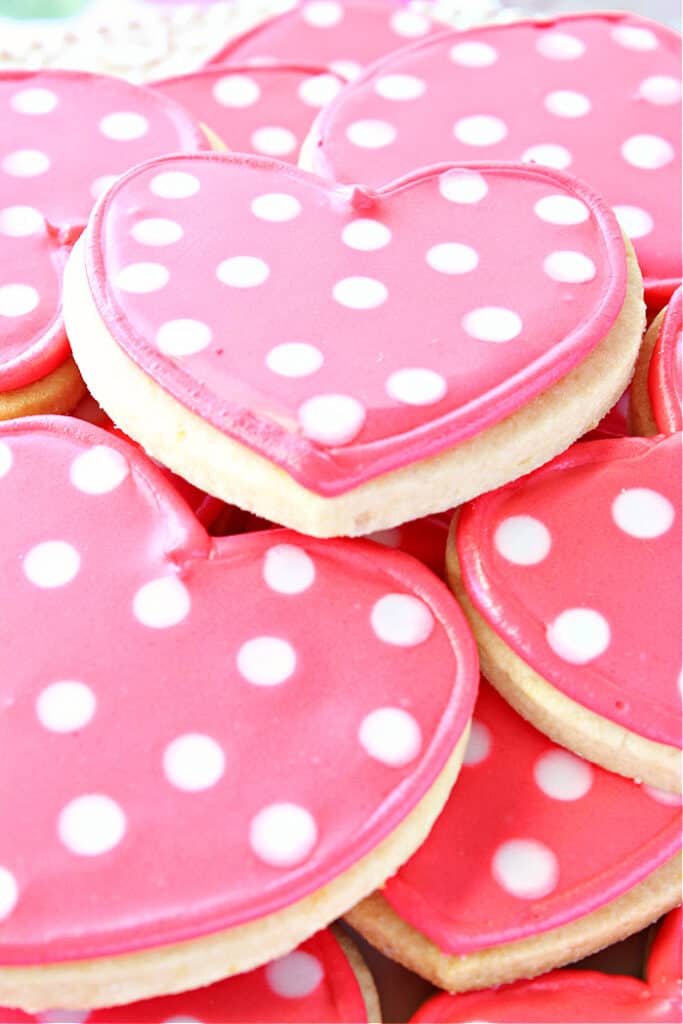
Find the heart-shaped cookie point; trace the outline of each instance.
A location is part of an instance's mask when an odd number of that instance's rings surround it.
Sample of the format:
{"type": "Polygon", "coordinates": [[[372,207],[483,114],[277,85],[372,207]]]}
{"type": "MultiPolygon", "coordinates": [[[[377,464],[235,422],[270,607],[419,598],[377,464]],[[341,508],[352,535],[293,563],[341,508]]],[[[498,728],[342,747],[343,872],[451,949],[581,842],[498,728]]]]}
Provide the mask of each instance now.
{"type": "Polygon", "coordinates": [[[458,995],[440,995],[428,1001],[412,1019],[412,1024],[453,1024],[485,1020],[494,1024],[523,1021],[527,1024],[548,1024],[552,1022],[604,1022],[608,1024],[679,1024],[683,1014],[681,995],[681,910],[675,910],[664,919],[651,950],[644,981],[634,978],[583,970],[557,970],[531,981],[523,981],[494,990],[458,995]]]}
{"type": "Polygon", "coordinates": [[[626,387],[640,340],[643,314],[637,265],[603,201],[575,181],[552,170],[503,164],[431,167],[381,190],[334,185],[267,158],[212,154],[161,159],[134,169],[113,188],[99,206],[69,265],[65,306],[72,346],[91,391],[116,422],[157,458],[204,490],[264,517],[315,535],[366,533],[441,510],[547,460],[600,418],[626,387]],[[178,240],[140,244],[149,223],[174,223],[178,240]],[[554,223],[545,213],[558,205],[573,210],[572,223],[554,223]]]}
{"type": "Polygon", "coordinates": [[[669,304],[654,320],[646,333],[637,362],[631,392],[631,423],[635,433],[650,437],[658,433],[668,434],[683,430],[683,389],[681,381],[683,356],[683,289],[679,287],[673,295],[669,304]]]}
{"type": "Polygon", "coordinates": [[[387,949],[405,965],[447,991],[460,991],[502,984],[535,975],[586,956],[645,927],[680,902],[681,801],[600,768],[553,744],[513,710],[486,682],[482,681],[460,778],[425,843],[385,886],[346,915],[354,927],[380,949],[387,949]]]}
{"type": "Polygon", "coordinates": [[[61,70],[33,72],[0,71],[0,107],[3,111],[3,136],[0,145],[0,418],[5,419],[27,412],[66,411],[74,407],[83,392],[83,384],[71,359],[61,313],[61,278],[69,250],[85,226],[94,202],[115,178],[134,164],[163,152],[207,148],[207,143],[189,114],[173,101],[119,79],[61,70]]]}
{"type": "Polygon", "coordinates": [[[283,530],[211,539],[156,467],[133,447],[76,419],[31,417],[0,426],[0,495],[6,518],[0,560],[3,662],[0,737],[6,764],[0,817],[14,824],[0,836],[0,1003],[37,1011],[56,1005],[107,1006],[208,984],[286,953],[384,881],[420,844],[446,799],[459,767],[478,683],[476,649],[464,618],[448,590],[415,560],[364,541],[317,541],[283,530]],[[34,644],[38,620],[47,642],[34,644]]]}
{"type": "MultiPolygon", "coordinates": [[[[626,234],[632,238],[644,277],[646,298],[653,313],[663,306],[681,279],[680,187],[681,167],[681,37],[661,24],[629,14],[599,12],[484,26],[422,40],[377,62],[323,111],[302,151],[301,165],[340,182],[362,181],[378,186],[409,172],[419,163],[478,159],[515,160],[564,169],[590,184],[612,205],[626,234]]],[[[572,213],[549,205],[547,214],[560,223],[572,213]]]]}
{"type": "Polygon", "coordinates": [[[681,434],[652,439],[632,438],[581,443],[538,472],[464,507],[452,532],[448,552],[448,577],[473,627],[486,675],[517,710],[559,743],[612,770],[676,794],[680,792],[681,700],[681,584],[681,434]]]}

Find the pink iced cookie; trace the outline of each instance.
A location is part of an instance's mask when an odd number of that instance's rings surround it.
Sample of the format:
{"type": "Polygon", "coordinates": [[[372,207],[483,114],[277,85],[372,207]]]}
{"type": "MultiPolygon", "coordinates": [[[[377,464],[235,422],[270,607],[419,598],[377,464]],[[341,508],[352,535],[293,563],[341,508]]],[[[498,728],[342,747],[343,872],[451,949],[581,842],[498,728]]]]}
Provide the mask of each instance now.
{"type": "Polygon", "coordinates": [[[631,418],[635,432],[648,436],[658,433],[669,434],[683,429],[682,366],[683,289],[677,288],[669,304],[652,323],[644,339],[634,375],[631,418]]]}
{"type": "Polygon", "coordinates": [[[440,26],[402,0],[303,0],[293,10],[265,21],[243,35],[232,40],[210,60],[210,65],[248,61],[259,64],[275,61],[305,61],[326,64],[347,80],[357,77],[364,66],[398,48],[438,30],[440,26]]]}
{"type": "Polygon", "coordinates": [[[5,523],[0,568],[5,671],[2,682],[0,740],[6,764],[0,818],[13,824],[0,837],[0,1003],[36,1010],[56,1005],[103,1006],[200,986],[285,953],[382,882],[419,845],[445,800],[458,768],[478,681],[475,645],[456,604],[444,586],[415,560],[364,542],[317,542],[282,530],[212,540],[149,459],[112,435],[73,418],[30,418],[0,429],[0,495],[5,523]],[[45,641],[35,644],[38,621],[45,641]]]}
{"type": "Polygon", "coordinates": [[[485,673],[516,708],[554,739],[608,768],[674,792],[680,791],[681,699],[681,593],[681,434],[655,439],[627,438],[578,444],[547,467],[462,509],[457,529],[457,542],[449,546],[449,577],[468,614],[478,640],[485,673]]]}
{"type": "Polygon", "coordinates": [[[598,1022],[620,1024],[680,1024],[683,1012],[681,997],[681,914],[680,909],[668,915],[661,926],[651,951],[645,982],[632,978],[587,971],[561,970],[529,982],[524,981],[492,991],[457,996],[441,995],[427,1002],[412,1019],[412,1024],[453,1024],[483,1020],[498,1024],[520,1024],[548,1024],[552,1022],[598,1022]]]}
{"type": "Polygon", "coordinates": [[[296,163],[300,148],[319,110],[333,99],[342,87],[344,80],[323,66],[278,64],[266,67],[235,66],[208,69],[192,74],[155,82],[154,88],[182,104],[224,145],[213,147],[268,155],[296,163]]]}
{"type": "MultiPolygon", "coordinates": [[[[208,146],[192,118],[175,103],[122,80],[66,71],[17,72],[0,72],[0,107],[3,129],[0,141],[0,418],[46,408],[46,379],[69,360],[69,349],[61,314],[61,277],[69,250],[84,227],[96,198],[116,177],[136,163],[166,151],[193,150],[208,146]]],[[[83,389],[75,368],[67,393],[53,395],[62,412],[74,406],[83,389]]]]}
{"type": "Polygon", "coordinates": [[[559,747],[518,715],[491,687],[483,683],[476,706],[469,743],[458,783],[425,843],[383,888],[351,912],[348,919],[365,937],[441,987],[459,991],[514,981],[578,959],[641,929],[680,902],[681,800],[596,767],[559,747]]]}
{"type": "Polygon", "coordinates": [[[312,534],[366,533],[446,508],[548,458],[599,418],[625,388],[640,341],[642,314],[637,266],[626,253],[615,217],[597,196],[557,171],[520,166],[434,167],[378,192],[336,186],[266,158],[216,154],[151,161],[123,178],[100,205],[70,266],[69,330],[80,367],[99,402],[147,450],[198,486],[236,505],[312,534]],[[573,211],[570,225],[547,214],[558,206],[573,211]],[[547,400],[527,410],[531,400],[543,393],[547,400]]]}
{"type": "MultiPolygon", "coordinates": [[[[680,191],[681,163],[681,78],[680,37],[660,24],[631,15],[601,13],[483,27],[427,40],[392,56],[374,66],[321,115],[306,150],[306,165],[337,180],[379,186],[421,165],[443,160],[501,159],[526,161],[566,169],[592,185],[612,204],[626,233],[633,239],[645,281],[646,297],[653,311],[662,307],[681,278],[680,191]]],[[[557,206],[550,218],[557,223],[572,222],[572,213],[557,206]]]]}

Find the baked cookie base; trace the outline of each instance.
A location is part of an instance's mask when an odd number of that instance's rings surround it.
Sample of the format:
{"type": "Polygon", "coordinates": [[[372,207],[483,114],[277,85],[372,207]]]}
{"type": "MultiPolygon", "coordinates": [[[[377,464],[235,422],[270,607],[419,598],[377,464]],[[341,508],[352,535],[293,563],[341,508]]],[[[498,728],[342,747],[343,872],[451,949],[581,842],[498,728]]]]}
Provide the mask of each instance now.
{"type": "Polygon", "coordinates": [[[86,393],[86,387],[73,358],[69,356],[66,361],[48,375],[26,386],[12,391],[0,392],[0,421],[31,415],[70,413],[86,393]]]}
{"type": "Polygon", "coordinates": [[[365,1006],[368,1024],[381,1024],[382,1019],[379,995],[372,975],[362,955],[356,945],[348,935],[337,926],[333,926],[333,931],[357,979],[365,1006]]]}
{"type": "Polygon", "coordinates": [[[448,451],[391,472],[333,498],[325,498],[304,488],[283,470],[194,414],[152,379],[117,344],[102,319],[91,294],[84,262],[85,233],[72,252],[64,278],[64,315],[74,355],[91,393],[116,423],[154,457],[199,488],[229,503],[308,535],[319,537],[362,535],[445,510],[514,479],[547,462],[596,425],[622,394],[631,378],[644,326],[641,274],[630,243],[626,241],[628,268],[627,291],[621,313],[606,336],[585,360],[558,383],[506,419],[448,451]]]}
{"type": "Polygon", "coordinates": [[[654,436],[660,433],[656,423],[649,395],[648,381],[650,364],[653,352],[666,311],[666,306],[652,322],[645,335],[637,358],[631,389],[629,412],[629,428],[633,434],[644,436],[654,436]]]}

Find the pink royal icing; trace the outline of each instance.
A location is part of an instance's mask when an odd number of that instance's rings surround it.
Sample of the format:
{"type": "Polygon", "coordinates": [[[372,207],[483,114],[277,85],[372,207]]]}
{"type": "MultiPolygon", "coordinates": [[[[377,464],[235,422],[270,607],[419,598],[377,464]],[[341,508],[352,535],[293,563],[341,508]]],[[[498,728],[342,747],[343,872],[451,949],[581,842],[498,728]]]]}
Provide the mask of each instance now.
{"type": "Polygon", "coordinates": [[[352,79],[358,76],[365,65],[390,52],[437,30],[438,26],[424,14],[414,10],[402,0],[305,0],[292,10],[262,23],[246,33],[232,40],[209,61],[211,65],[247,60],[256,64],[272,61],[311,61],[328,65],[345,79],[352,79]]]}
{"type": "Polygon", "coordinates": [[[198,121],[208,126],[230,150],[268,155],[296,163],[301,146],[320,108],[331,101],[343,85],[342,79],[324,66],[279,64],[265,67],[233,66],[207,70],[154,83],[154,88],[185,106],[198,121]]]}
{"type": "MultiPolygon", "coordinates": [[[[633,239],[645,280],[648,303],[660,309],[681,278],[680,189],[681,167],[681,37],[658,23],[628,14],[567,15],[548,21],[523,21],[444,34],[405,49],[374,65],[321,115],[315,130],[314,168],[338,181],[382,185],[420,165],[442,160],[500,159],[525,161],[566,169],[590,184],[612,204],[626,233],[633,239]]],[[[557,223],[573,222],[574,214],[562,204],[548,204],[548,218],[557,223]]]]}
{"type": "Polygon", "coordinates": [[[674,855],[681,845],[681,801],[601,769],[555,745],[520,716],[485,682],[476,705],[468,748],[457,785],[424,845],[381,890],[398,914],[448,954],[465,954],[536,935],[583,917],[626,892],[674,855]]]}
{"type": "Polygon", "coordinates": [[[648,389],[657,427],[664,434],[683,430],[683,401],[682,394],[683,358],[682,354],[683,342],[682,328],[683,290],[679,287],[672,297],[662,323],[652,355],[648,379],[648,389]]]}
{"type": "Polygon", "coordinates": [[[440,775],[469,719],[477,688],[476,650],[464,620],[446,588],[416,561],[366,542],[319,542],[282,530],[212,540],[154,466],[135,448],[89,424],[70,418],[30,418],[0,427],[0,498],[6,522],[0,564],[0,643],[5,665],[0,686],[0,739],[5,763],[0,818],[13,824],[0,835],[0,965],[22,965],[97,958],[195,938],[279,911],[329,882],[372,850],[403,821],[440,775]],[[37,622],[47,641],[35,646],[37,622]]]}
{"type": "Polygon", "coordinates": [[[3,129],[0,145],[0,390],[13,390],[31,383],[55,369],[67,358],[69,350],[61,316],[61,276],[68,252],[85,225],[96,198],[121,173],[137,163],[164,152],[209,148],[194,121],[176,104],[147,90],[113,78],[60,70],[34,72],[0,71],[0,107],[3,129]]]}
{"type": "Polygon", "coordinates": [[[507,416],[562,377],[602,339],[624,304],[626,271],[623,243],[615,218],[596,195],[556,171],[513,165],[442,166],[428,169],[376,193],[341,188],[267,158],[214,154],[153,161],[123,177],[98,207],[88,231],[86,261],[91,290],[108,330],[129,356],[173,396],[221,430],[277,464],[306,487],[322,495],[337,495],[385,472],[441,452],[507,416]],[[546,218],[547,202],[571,208],[578,223],[557,225],[546,218]]]}
{"type": "Polygon", "coordinates": [[[597,714],[651,740],[677,747],[681,744],[680,641],[681,611],[681,434],[665,438],[626,438],[577,444],[547,466],[464,507],[457,528],[457,552],[468,597],[485,620],[520,657],[555,688],[597,714]]]}

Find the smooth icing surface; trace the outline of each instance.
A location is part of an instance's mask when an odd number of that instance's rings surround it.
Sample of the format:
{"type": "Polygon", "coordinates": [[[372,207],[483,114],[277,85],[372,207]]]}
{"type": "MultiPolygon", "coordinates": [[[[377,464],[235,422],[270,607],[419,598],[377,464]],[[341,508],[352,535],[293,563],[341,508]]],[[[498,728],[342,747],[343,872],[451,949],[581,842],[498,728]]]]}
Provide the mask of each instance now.
{"type": "Polygon", "coordinates": [[[451,513],[427,516],[420,519],[407,522],[397,527],[376,532],[367,538],[391,548],[395,548],[413,556],[426,565],[442,579],[445,575],[445,567],[446,549],[451,513]]]}
{"type": "Polygon", "coordinates": [[[464,507],[457,532],[457,551],[468,596],[485,620],[521,658],[554,687],[592,711],[648,739],[679,747],[681,742],[680,639],[681,609],[681,434],[653,439],[631,438],[577,444],[547,466],[464,507]]]}
{"type": "Polygon", "coordinates": [[[256,63],[282,60],[307,61],[329,65],[346,79],[354,79],[364,66],[380,57],[438,30],[437,26],[423,13],[413,10],[399,0],[302,0],[295,9],[263,22],[254,29],[232,40],[210,60],[209,64],[221,64],[227,61],[248,61],[256,63]]]}
{"type": "Polygon", "coordinates": [[[38,1024],[59,1024],[62,1020],[83,1024],[215,1024],[248,1024],[281,1024],[285,1022],[318,1024],[322,1021],[354,1024],[367,1021],[367,1010],[357,978],[339,943],[330,930],[318,933],[291,953],[258,969],[211,986],[178,995],[144,1001],[111,1009],[80,1012],[57,1011],[36,1017],[0,1008],[3,1024],[34,1022],[38,1024]]]}
{"type": "Polygon", "coordinates": [[[198,121],[208,126],[230,150],[266,155],[296,163],[301,146],[319,110],[337,95],[343,84],[342,78],[323,66],[279,64],[265,67],[235,66],[211,69],[154,83],[154,88],[185,106],[198,121]]]}
{"type": "Polygon", "coordinates": [[[477,687],[476,651],[460,611],[442,584],[411,558],[362,542],[317,542],[283,530],[212,540],[152,464],[132,447],[88,424],[69,418],[29,418],[0,428],[0,496],[6,523],[2,548],[0,638],[6,668],[0,686],[0,742],[6,761],[0,816],[13,825],[0,836],[0,963],[8,965],[93,958],[197,937],[278,911],[330,881],[370,851],[402,821],[439,776],[470,716],[477,687]],[[34,643],[37,622],[46,642],[34,643]]]}
{"type": "Polygon", "coordinates": [[[492,1024],[520,1024],[540,1024],[572,1022],[627,1024],[680,1024],[683,1012],[681,997],[681,909],[668,914],[661,926],[652,949],[645,982],[632,978],[589,971],[557,970],[531,981],[522,981],[496,989],[453,996],[442,994],[427,1002],[411,1020],[416,1024],[456,1024],[460,1022],[488,1021],[492,1024]]]}
{"type": "Polygon", "coordinates": [[[402,917],[448,954],[465,954],[544,932],[582,917],[622,894],[675,854],[681,843],[681,811],[675,800],[663,803],[660,794],[591,764],[556,745],[517,714],[486,682],[482,684],[474,714],[469,744],[458,783],[425,843],[385,886],[382,894],[402,917]],[[600,837],[596,842],[595,827],[600,822],[600,837]]]}
{"type": "Polygon", "coordinates": [[[94,299],[110,333],[128,354],[170,393],[222,431],[273,461],[310,490],[325,495],[339,494],[385,472],[442,451],[504,418],[564,375],[600,342],[619,312],[625,295],[625,251],[615,218],[596,196],[558,172],[519,166],[434,167],[378,193],[337,187],[267,158],[211,154],[155,160],[124,177],[99,206],[88,231],[87,270],[94,299]],[[578,223],[557,225],[546,213],[560,204],[578,223]]]}
{"type": "Polygon", "coordinates": [[[84,227],[96,198],[114,178],[135,164],[167,151],[206,149],[208,145],[188,114],[164,97],[117,79],[66,71],[19,72],[0,72],[0,112],[3,129],[0,141],[0,390],[12,390],[34,382],[61,364],[69,353],[61,317],[61,275],[69,249],[84,227]]]}
{"type": "MultiPolygon", "coordinates": [[[[568,170],[591,185],[612,204],[626,233],[632,238],[644,276],[648,300],[656,309],[662,306],[681,278],[680,189],[681,167],[681,38],[660,24],[628,14],[568,15],[550,20],[481,27],[428,40],[379,62],[322,114],[316,129],[315,169],[340,181],[379,186],[421,165],[444,160],[502,159],[527,161],[568,170]]],[[[564,213],[559,206],[554,214],[561,221],[564,213]]]]}
{"type": "Polygon", "coordinates": [[[662,433],[671,433],[683,430],[682,392],[683,359],[682,354],[683,342],[682,338],[683,322],[683,290],[679,287],[672,297],[660,329],[652,356],[648,378],[648,389],[656,423],[662,433]]]}

